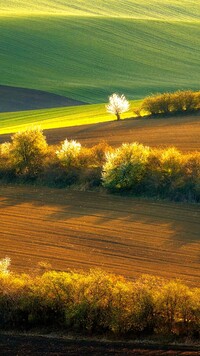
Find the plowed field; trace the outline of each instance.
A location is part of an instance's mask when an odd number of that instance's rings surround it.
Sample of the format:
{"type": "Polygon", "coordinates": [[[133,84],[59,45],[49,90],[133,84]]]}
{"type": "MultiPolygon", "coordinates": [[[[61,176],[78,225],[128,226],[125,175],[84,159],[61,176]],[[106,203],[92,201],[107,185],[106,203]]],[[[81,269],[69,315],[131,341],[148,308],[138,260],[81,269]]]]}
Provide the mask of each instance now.
{"type": "Polygon", "coordinates": [[[80,192],[45,188],[0,186],[1,227],[0,232],[0,258],[10,255],[12,262],[12,268],[20,272],[24,271],[29,272],[34,269],[39,261],[51,262],[53,268],[60,270],[65,270],[69,268],[88,269],[92,267],[97,267],[133,278],[141,274],[146,273],[173,278],[178,277],[190,285],[200,286],[200,206],[196,205],[154,201],[109,195],[105,193],[87,192],[80,192]]]}
{"type": "Polygon", "coordinates": [[[106,140],[110,145],[117,146],[124,142],[130,142],[137,141],[146,145],[155,146],[160,146],[164,147],[172,145],[183,151],[199,150],[200,146],[199,142],[200,134],[200,115],[165,118],[148,118],[124,120],[120,121],[121,122],[113,121],[90,125],[86,125],[48,130],[44,131],[49,143],[53,144],[57,143],[66,138],[71,139],[75,139],[79,141],[84,145],[89,146],[94,145],[101,140],[106,140]]]}

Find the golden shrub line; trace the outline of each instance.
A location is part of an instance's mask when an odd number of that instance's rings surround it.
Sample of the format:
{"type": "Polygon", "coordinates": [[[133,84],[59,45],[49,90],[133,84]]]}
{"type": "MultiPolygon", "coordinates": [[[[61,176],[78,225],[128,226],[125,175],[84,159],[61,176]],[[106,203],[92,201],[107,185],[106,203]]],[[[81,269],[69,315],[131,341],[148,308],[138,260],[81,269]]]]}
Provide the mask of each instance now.
{"type": "Polygon", "coordinates": [[[0,179],[7,181],[28,181],[33,180],[41,184],[59,187],[63,187],[75,184],[83,184],[85,189],[102,185],[112,192],[128,192],[139,195],[155,196],[177,200],[184,200],[198,202],[200,201],[200,152],[196,152],[188,154],[183,154],[175,148],[171,147],[164,149],[153,149],[136,142],[122,145],[115,149],[109,146],[106,142],[102,142],[90,148],[83,147],[79,142],[66,140],[55,148],[48,146],[41,130],[37,128],[32,128],[25,131],[13,135],[11,143],[5,143],[0,146],[0,179]]]}
{"type": "Polygon", "coordinates": [[[192,90],[182,91],[180,90],[173,93],[167,93],[152,95],[144,99],[142,103],[141,107],[136,109],[136,114],[139,115],[143,112],[151,115],[162,114],[168,114],[188,112],[192,112],[200,110],[200,91],[190,91],[192,90]]]}
{"type": "Polygon", "coordinates": [[[152,149],[137,143],[124,144],[110,153],[106,155],[107,159],[103,167],[103,185],[112,192],[129,192],[134,194],[152,196],[166,197],[178,200],[200,201],[200,152],[196,152],[188,154],[184,154],[173,147],[162,149],[152,149]]]}
{"type": "Polygon", "coordinates": [[[200,330],[200,288],[190,288],[178,280],[166,280],[153,276],[145,275],[132,282],[122,277],[96,269],[89,272],[78,272],[74,271],[66,272],[47,271],[31,275],[0,271],[0,328],[20,328],[27,329],[33,327],[63,328],[76,332],[100,334],[132,336],[137,335],[156,334],[167,335],[172,334],[182,336],[198,337],[200,330]]]}

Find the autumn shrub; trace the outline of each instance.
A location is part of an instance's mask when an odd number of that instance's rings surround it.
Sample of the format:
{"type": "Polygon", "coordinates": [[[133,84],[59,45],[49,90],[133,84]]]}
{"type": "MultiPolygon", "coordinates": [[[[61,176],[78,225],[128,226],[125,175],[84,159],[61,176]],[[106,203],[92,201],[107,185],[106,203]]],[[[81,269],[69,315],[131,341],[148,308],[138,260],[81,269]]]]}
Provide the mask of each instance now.
{"type": "Polygon", "coordinates": [[[187,200],[200,202],[200,153],[198,152],[193,152],[195,153],[188,154],[184,156],[183,161],[183,167],[184,187],[184,195],[187,199],[187,200]]]}
{"type": "Polygon", "coordinates": [[[161,174],[159,190],[159,194],[162,194],[167,195],[170,197],[174,196],[180,187],[184,184],[183,182],[182,161],[182,155],[176,148],[172,147],[171,146],[170,148],[163,150],[160,157],[161,167],[161,174]]]}
{"type": "Polygon", "coordinates": [[[152,115],[159,114],[168,114],[171,110],[171,96],[169,93],[165,93],[163,94],[159,94],[150,96],[144,99],[143,104],[142,102],[141,110],[142,110],[152,115]]]}
{"type": "Polygon", "coordinates": [[[58,272],[51,270],[38,274],[27,275],[13,273],[4,268],[0,272],[0,329],[18,329],[45,328],[50,330],[59,328],[83,334],[104,334],[129,337],[151,335],[171,335],[199,337],[200,325],[200,288],[190,288],[178,280],[166,280],[153,276],[145,275],[134,281],[128,281],[124,277],[110,274],[98,269],[87,272],[70,271],[66,272],[58,272]]]}
{"type": "Polygon", "coordinates": [[[31,278],[27,275],[22,274],[20,275],[9,273],[4,273],[0,272],[0,328],[15,328],[21,326],[28,326],[28,317],[30,310],[27,306],[30,305],[29,300],[30,302],[29,295],[29,284],[31,278]]]}
{"type": "Polygon", "coordinates": [[[67,168],[71,167],[75,167],[79,166],[79,162],[81,151],[81,144],[78,142],[74,140],[68,140],[66,139],[62,144],[60,149],[56,151],[56,154],[60,161],[61,161],[62,165],[66,167],[67,168]]]}
{"type": "Polygon", "coordinates": [[[0,179],[4,181],[12,181],[14,178],[15,180],[15,171],[13,166],[12,163],[10,155],[11,143],[7,142],[6,142],[0,145],[0,179]]]}
{"type": "Polygon", "coordinates": [[[106,155],[107,153],[111,153],[113,150],[113,149],[106,141],[102,140],[97,144],[91,147],[90,150],[91,159],[92,165],[98,167],[102,167],[106,160],[106,155]]]}
{"type": "Polygon", "coordinates": [[[194,93],[194,104],[195,102],[194,106],[195,110],[200,110],[200,91],[198,91],[194,93]]]}
{"type": "Polygon", "coordinates": [[[107,154],[106,158],[106,162],[103,167],[103,172],[102,176],[103,182],[103,186],[107,188],[112,191],[133,191],[137,193],[141,187],[141,183],[145,174],[146,164],[148,159],[149,151],[149,147],[144,146],[141,144],[135,143],[130,144],[123,144],[113,152],[107,154]]]}
{"type": "Polygon", "coordinates": [[[11,137],[12,141],[10,147],[9,153],[12,166],[14,168],[17,175],[24,175],[30,177],[37,176],[38,172],[42,169],[45,157],[48,147],[45,137],[41,129],[37,127],[33,127],[26,130],[27,131],[22,131],[15,134],[11,137]]]}
{"type": "Polygon", "coordinates": [[[55,152],[62,165],[67,168],[74,167],[80,168],[81,167],[97,167],[102,166],[105,160],[106,152],[111,151],[111,147],[104,141],[102,141],[98,144],[90,148],[83,147],[80,143],[74,140],[70,140],[70,141],[66,139],[62,144],[60,148],[55,152]]]}
{"type": "Polygon", "coordinates": [[[168,93],[158,94],[152,95],[144,99],[140,109],[140,111],[143,111],[151,115],[166,114],[177,113],[188,112],[192,112],[200,109],[200,92],[194,92],[190,90],[182,91],[180,90],[173,93],[168,93]]]}
{"type": "Polygon", "coordinates": [[[196,93],[194,92],[189,90],[187,91],[178,91],[174,93],[171,94],[171,111],[174,112],[175,112],[194,111],[196,108],[196,99],[195,101],[196,93]]]}
{"type": "Polygon", "coordinates": [[[163,198],[167,198],[178,201],[179,200],[186,200],[188,199],[185,193],[185,178],[183,168],[183,157],[185,156],[176,149],[172,147],[165,150],[152,150],[148,160],[147,166],[146,175],[143,182],[145,187],[144,190],[148,196],[155,196],[163,198]]]}
{"type": "Polygon", "coordinates": [[[159,324],[156,326],[165,333],[180,334],[188,335],[190,327],[195,321],[195,314],[193,310],[194,307],[193,300],[196,291],[192,291],[185,285],[179,281],[169,281],[164,284],[162,288],[158,293],[156,299],[156,311],[159,316],[159,324]]]}
{"type": "Polygon", "coordinates": [[[166,198],[178,201],[200,201],[200,152],[188,154],[184,154],[175,148],[171,147],[164,149],[153,149],[136,143],[131,144],[124,144],[112,152],[107,154],[107,159],[103,167],[103,171],[102,176],[103,186],[112,192],[127,192],[136,194],[166,198]]]}
{"type": "Polygon", "coordinates": [[[72,184],[77,181],[77,174],[74,169],[73,171],[72,169],[68,170],[63,165],[57,156],[56,153],[57,148],[53,146],[49,146],[48,151],[45,158],[43,163],[43,167],[39,173],[38,171],[37,180],[37,184],[52,187],[62,188],[72,184]]]}
{"type": "Polygon", "coordinates": [[[90,148],[83,147],[79,142],[75,141],[71,141],[65,140],[61,147],[55,152],[61,165],[65,170],[65,181],[69,185],[74,184],[78,184],[84,186],[87,188],[98,186],[101,184],[101,171],[103,163],[105,162],[106,152],[111,151],[111,147],[107,143],[103,141],[96,145],[90,148]]]}

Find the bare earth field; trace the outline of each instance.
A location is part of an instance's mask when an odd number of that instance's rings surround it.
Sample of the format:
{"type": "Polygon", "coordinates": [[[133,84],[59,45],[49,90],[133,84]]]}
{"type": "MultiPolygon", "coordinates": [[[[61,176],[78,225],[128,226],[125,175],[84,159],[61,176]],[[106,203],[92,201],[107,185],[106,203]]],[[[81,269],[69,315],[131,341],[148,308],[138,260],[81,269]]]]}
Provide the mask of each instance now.
{"type": "Polygon", "coordinates": [[[156,147],[160,146],[164,147],[172,145],[184,151],[198,150],[200,148],[199,144],[200,130],[200,116],[183,116],[181,117],[159,118],[151,118],[131,119],[123,120],[119,122],[115,121],[90,125],[88,125],[49,130],[44,131],[48,142],[51,144],[55,144],[65,139],[66,138],[79,140],[83,145],[90,146],[94,145],[101,140],[105,140],[113,146],[118,146],[125,142],[131,142],[136,141],[147,145],[156,147]]]}
{"type": "MultiPolygon", "coordinates": [[[[200,124],[200,116],[197,115],[189,116],[162,118],[153,118],[131,119],[122,120],[121,122],[113,121],[103,123],[62,128],[47,130],[43,130],[49,144],[56,144],[65,139],[74,139],[79,141],[86,146],[91,146],[97,144],[102,140],[106,140],[110,144],[114,146],[118,146],[125,142],[132,142],[136,141],[153,147],[159,147],[174,146],[183,151],[190,151],[199,150],[200,124]]],[[[10,135],[0,135],[0,143],[10,140],[10,135]]]]}
{"type": "Polygon", "coordinates": [[[0,186],[1,227],[0,234],[0,258],[7,256],[11,257],[13,270],[30,272],[37,267],[39,261],[50,262],[55,270],[80,269],[89,269],[93,267],[97,267],[132,278],[145,273],[171,278],[179,278],[191,286],[200,286],[200,205],[154,201],[109,195],[105,193],[89,192],[83,192],[22,186],[0,186]]]}

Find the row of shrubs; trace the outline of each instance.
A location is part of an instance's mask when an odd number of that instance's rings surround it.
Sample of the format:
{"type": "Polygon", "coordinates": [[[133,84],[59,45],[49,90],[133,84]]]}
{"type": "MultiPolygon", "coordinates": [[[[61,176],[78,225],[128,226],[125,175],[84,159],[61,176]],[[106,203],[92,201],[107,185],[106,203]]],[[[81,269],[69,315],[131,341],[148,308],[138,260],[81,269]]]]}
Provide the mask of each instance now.
{"type": "Polygon", "coordinates": [[[78,272],[74,271],[64,272],[58,272],[51,270],[30,275],[12,273],[4,268],[9,259],[0,261],[0,329],[18,328],[26,330],[37,327],[45,327],[51,330],[55,328],[61,328],[67,331],[93,334],[101,334],[132,337],[136,336],[157,335],[173,335],[194,337],[198,338],[200,333],[200,288],[190,288],[178,280],[165,280],[161,278],[145,275],[134,281],[129,281],[122,277],[107,273],[101,270],[90,270],[90,272],[78,272]],[[5,264],[1,270],[1,262],[5,264]]]}
{"type": "Polygon", "coordinates": [[[159,149],[152,149],[137,143],[124,144],[113,152],[107,154],[107,159],[103,167],[103,185],[112,192],[130,192],[137,195],[157,196],[163,198],[169,198],[175,200],[200,201],[200,152],[196,152],[189,154],[183,154],[175,148],[159,149]]]}
{"type": "Polygon", "coordinates": [[[153,95],[148,97],[143,100],[141,107],[136,109],[136,114],[139,115],[143,113],[150,115],[167,114],[181,113],[194,112],[200,110],[200,91],[195,92],[190,90],[184,91],[179,91],[172,93],[166,93],[153,95]]]}
{"type": "Polygon", "coordinates": [[[41,184],[59,187],[69,186],[75,184],[82,184],[86,188],[96,187],[101,185],[111,192],[129,193],[136,195],[140,195],[198,202],[200,201],[200,152],[196,152],[185,154],[182,153],[175,148],[159,149],[154,149],[137,143],[123,144],[118,148],[114,149],[104,142],[89,148],[82,147],[79,142],[66,140],[57,147],[48,146],[45,138],[42,132],[39,128],[32,128],[25,131],[14,134],[10,143],[5,143],[0,146],[0,179],[6,181],[36,181],[41,184]]]}

